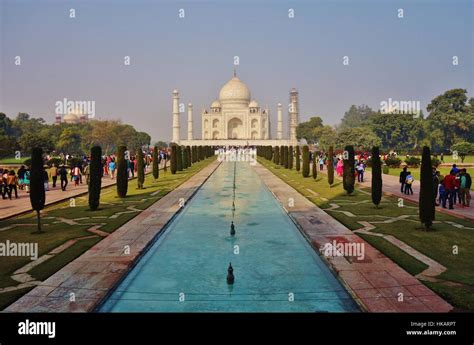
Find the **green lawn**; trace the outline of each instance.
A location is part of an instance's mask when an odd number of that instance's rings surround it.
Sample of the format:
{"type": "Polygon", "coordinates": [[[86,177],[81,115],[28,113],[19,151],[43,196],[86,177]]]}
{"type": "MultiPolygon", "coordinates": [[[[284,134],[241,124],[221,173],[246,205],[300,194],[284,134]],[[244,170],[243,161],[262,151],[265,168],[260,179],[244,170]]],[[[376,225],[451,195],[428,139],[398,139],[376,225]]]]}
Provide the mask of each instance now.
{"type": "MultiPolygon", "coordinates": [[[[258,158],[260,162],[272,172],[297,190],[322,209],[327,209],[332,202],[341,206],[336,211],[346,211],[352,213],[353,217],[334,211],[326,211],[333,217],[352,230],[358,229],[363,226],[357,221],[382,221],[392,217],[406,216],[406,219],[399,219],[391,223],[373,223],[377,227],[371,231],[394,236],[403,241],[417,250],[445,266],[447,270],[437,278],[461,284],[455,289],[447,289],[443,282],[432,283],[445,293],[443,297],[459,309],[468,310],[473,310],[471,297],[474,286],[474,271],[473,267],[474,255],[472,248],[474,242],[474,222],[461,219],[437,212],[433,231],[429,232],[422,231],[420,225],[418,217],[418,205],[406,202],[404,207],[398,207],[398,198],[386,196],[383,197],[380,208],[376,208],[372,203],[369,189],[356,190],[350,197],[346,194],[339,179],[335,179],[335,183],[331,188],[328,183],[326,175],[320,174],[316,180],[311,177],[303,178],[300,172],[282,168],[264,159],[258,158]],[[460,229],[446,222],[453,222],[473,229],[460,229]],[[460,249],[457,255],[453,253],[453,245],[460,249]],[[318,196],[311,195],[307,188],[319,194],[318,196]]],[[[363,237],[371,244],[399,265],[412,274],[420,273],[424,269],[425,265],[389,243],[386,239],[367,236],[363,237]]]]}
{"type": "MultiPolygon", "coordinates": [[[[119,212],[127,211],[127,207],[132,206],[137,209],[144,210],[213,161],[214,157],[197,163],[184,171],[171,175],[169,168],[166,174],[161,169],[159,178],[155,183],[151,174],[147,175],[145,181],[145,189],[137,189],[136,179],[129,181],[128,193],[126,199],[121,199],[116,196],[116,187],[112,186],[102,189],[101,196],[101,204],[98,210],[90,211],[88,207],[88,195],[76,197],[75,207],[71,207],[69,200],[46,208],[42,212],[43,234],[31,234],[35,229],[35,215],[31,213],[11,218],[0,222],[0,229],[13,225],[19,225],[9,229],[0,231],[0,243],[11,242],[34,242],[38,243],[39,257],[69,240],[94,234],[86,230],[95,224],[103,224],[100,230],[110,233],[137,215],[137,211],[122,214],[115,218],[108,218],[119,212]],[[69,221],[73,220],[76,224],[71,225],[64,222],[61,217],[69,221]]],[[[44,280],[102,239],[97,237],[79,241],[61,253],[35,267],[28,273],[38,280],[44,280]]],[[[31,261],[30,258],[9,256],[0,259],[0,288],[19,284],[9,277],[13,272],[31,261]]],[[[29,290],[25,290],[8,293],[0,293],[0,310],[29,290]]]]}
{"type": "Polygon", "coordinates": [[[14,157],[8,157],[0,159],[0,167],[1,165],[14,164],[21,164],[25,161],[29,159],[29,157],[22,157],[21,159],[17,159],[14,157]]]}

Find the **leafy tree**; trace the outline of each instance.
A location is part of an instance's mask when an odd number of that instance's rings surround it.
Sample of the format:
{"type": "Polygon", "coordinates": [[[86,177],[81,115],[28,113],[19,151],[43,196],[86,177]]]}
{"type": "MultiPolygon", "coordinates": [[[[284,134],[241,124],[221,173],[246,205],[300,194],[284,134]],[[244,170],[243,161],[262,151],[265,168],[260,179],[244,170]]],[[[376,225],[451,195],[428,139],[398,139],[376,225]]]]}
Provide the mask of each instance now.
{"type": "Polygon", "coordinates": [[[92,211],[96,211],[99,206],[100,202],[101,184],[101,181],[103,173],[102,166],[102,151],[100,146],[94,146],[91,150],[90,172],[89,179],[88,191],[89,197],[89,206],[92,211]]]}
{"type": "Polygon", "coordinates": [[[368,150],[374,146],[380,146],[381,142],[380,138],[377,137],[369,127],[358,127],[356,128],[349,128],[341,130],[338,134],[338,137],[336,143],[338,147],[343,147],[351,145],[356,142],[356,150],[368,150]]]}
{"type": "Polygon", "coordinates": [[[372,172],[371,191],[371,195],[374,205],[378,208],[381,201],[382,193],[382,177],[381,162],[380,155],[378,147],[373,147],[372,150],[371,161],[372,159],[372,172]]]}
{"type": "Polygon", "coordinates": [[[159,141],[155,142],[154,146],[158,146],[160,148],[166,148],[168,147],[168,143],[167,143],[163,141],[159,141]]]}
{"type": "Polygon", "coordinates": [[[337,135],[335,129],[331,126],[327,125],[325,126],[316,128],[314,131],[314,135],[317,140],[317,145],[320,149],[327,150],[330,146],[334,146],[336,142],[336,139],[337,135]]]}
{"type": "Polygon", "coordinates": [[[420,117],[415,117],[411,114],[385,114],[377,113],[371,117],[371,127],[375,135],[380,138],[382,146],[388,149],[405,149],[416,148],[421,140],[423,140],[424,132],[423,119],[420,117]]]}
{"type": "Polygon", "coordinates": [[[298,139],[305,138],[308,142],[315,143],[318,139],[315,135],[315,129],[322,127],[323,127],[323,120],[319,117],[315,116],[317,117],[311,117],[308,121],[299,123],[296,130],[296,134],[298,139]]]}
{"type": "Polygon", "coordinates": [[[117,152],[117,156],[116,163],[117,167],[116,178],[116,182],[117,194],[119,198],[125,198],[127,194],[128,188],[128,182],[127,163],[125,155],[126,150],[126,146],[119,146],[117,152]]]}
{"type": "Polygon", "coordinates": [[[423,147],[420,177],[419,209],[419,215],[421,223],[422,223],[427,231],[430,230],[434,219],[435,219],[435,198],[433,184],[432,174],[431,155],[429,147],[423,147]]]}
{"type": "Polygon", "coordinates": [[[359,105],[361,106],[352,105],[349,110],[345,112],[344,116],[341,121],[340,128],[343,129],[365,126],[368,122],[368,121],[375,113],[371,108],[366,105],[359,105]]]}
{"type": "Polygon", "coordinates": [[[474,143],[470,143],[466,141],[461,141],[454,144],[451,147],[451,152],[456,153],[460,157],[462,162],[464,162],[465,157],[470,154],[474,152],[474,143]]]}
{"type": "Polygon", "coordinates": [[[18,143],[22,152],[31,152],[33,148],[38,147],[42,148],[44,151],[49,152],[54,149],[54,145],[49,138],[41,135],[35,132],[26,132],[22,134],[18,141],[18,143]]]}
{"type": "Polygon", "coordinates": [[[43,150],[40,148],[33,148],[31,156],[31,164],[30,187],[30,201],[32,209],[36,211],[37,219],[37,234],[42,233],[41,225],[40,212],[44,207],[45,203],[45,198],[44,177],[45,172],[43,166],[43,150]]]}
{"type": "Polygon", "coordinates": [[[307,145],[304,145],[302,149],[303,166],[302,167],[302,174],[305,178],[309,176],[310,169],[309,154],[309,149],[307,145]]]}
{"type": "Polygon", "coordinates": [[[78,154],[82,153],[81,146],[82,139],[80,134],[77,128],[73,128],[69,127],[71,128],[66,128],[62,131],[60,135],[59,140],[56,145],[58,151],[64,152],[72,154],[78,154]]]}

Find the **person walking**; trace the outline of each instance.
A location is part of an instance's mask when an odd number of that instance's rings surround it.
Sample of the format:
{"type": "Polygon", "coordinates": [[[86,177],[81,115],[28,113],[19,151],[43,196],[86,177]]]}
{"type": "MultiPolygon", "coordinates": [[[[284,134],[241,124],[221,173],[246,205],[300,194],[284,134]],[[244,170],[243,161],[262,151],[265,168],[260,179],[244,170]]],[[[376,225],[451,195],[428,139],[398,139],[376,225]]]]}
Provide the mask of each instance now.
{"type": "Polygon", "coordinates": [[[58,169],[54,163],[53,163],[51,167],[49,172],[52,179],[52,188],[56,188],[56,184],[58,175],[58,169]]]}
{"type": "Polygon", "coordinates": [[[401,193],[405,193],[405,187],[406,179],[408,174],[407,169],[407,167],[404,167],[400,173],[399,178],[399,182],[401,185],[401,193]]]}
{"type": "Polygon", "coordinates": [[[361,160],[357,165],[356,167],[357,173],[358,182],[364,182],[364,178],[365,166],[364,162],[361,160]]]}
{"type": "Polygon", "coordinates": [[[14,190],[15,194],[15,199],[18,199],[18,195],[17,188],[18,180],[14,170],[11,170],[7,178],[8,192],[8,196],[11,201],[12,197],[12,193],[14,190]]]}
{"type": "Polygon", "coordinates": [[[114,159],[112,159],[109,164],[109,170],[111,178],[112,179],[116,178],[115,177],[115,170],[116,164],[114,159]]]}
{"type": "Polygon", "coordinates": [[[18,185],[20,190],[23,190],[24,188],[24,177],[26,170],[24,165],[22,165],[17,172],[18,180],[18,185]]]}
{"type": "Polygon", "coordinates": [[[460,174],[460,190],[461,202],[463,207],[469,207],[470,205],[470,201],[471,197],[470,193],[470,189],[472,185],[472,180],[470,174],[468,173],[466,168],[462,168],[460,174]]]}
{"type": "Polygon", "coordinates": [[[437,201],[439,185],[440,183],[440,173],[441,172],[437,171],[436,167],[433,167],[432,169],[433,175],[432,180],[433,178],[433,188],[434,194],[435,206],[439,206],[439,203],[435,202],[437,201]]]}
{"type": "Polygon", "coordinates": [[[450,173],[450,174],[444,177],[443,184],[446,191],[446,198],[443,203],[441,207],[446,208],[446,199],[447,199],[449,203],[449,209],[454,209],[453,205],[455,194],[454,195],[455,191],[456,178],[455,173],[452,169],[450,173]]]}
{"type": "Polygon", "coordinates": [[[322,155],[319,157],[319,161],[320,171],[323,171],[323,169],[325,161],[325,157],[322,155]]]}
{"type": "Polygon", "coordinates": [[[404,193],[407,195],[413,195],[413,192],[412,185],[414,182],[414,177],[412,176],[410,171],[408,171],[407,174],[405,181],[405,189],[404,193]]]}
{"type": "Polygon", "coordinates": [[[66,167],[63,165],[62,165],[59,170],[60,181],[61,185],[61,189],[62,191],[66,191],[66,188],[68,184],[68,173],[66,167]]]}
{"type": "Polygon", "coordinates": [[[25,170],[24,179],[24,183],[25,189],[27,193],[27,195],[30,191],[30,182],[31,172],[30,168],[28,168],[25,170]]]}

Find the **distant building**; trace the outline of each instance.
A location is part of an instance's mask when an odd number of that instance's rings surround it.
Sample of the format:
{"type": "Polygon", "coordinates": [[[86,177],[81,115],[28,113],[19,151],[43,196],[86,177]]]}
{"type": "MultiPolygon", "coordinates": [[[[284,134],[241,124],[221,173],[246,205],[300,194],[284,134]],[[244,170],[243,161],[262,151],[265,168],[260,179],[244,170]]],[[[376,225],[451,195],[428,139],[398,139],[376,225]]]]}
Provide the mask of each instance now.
{"type": "Polygon", "coordinates": [[[82,124],[87,122],[88,120],[88,115],[84,114],[79,111],[72,111],[74,112],[70,112],[62,117],[62,115],[60,114],[56,114],[55,119],[55,124],[58,125],[62,123],[71,124],[82,124]]]}

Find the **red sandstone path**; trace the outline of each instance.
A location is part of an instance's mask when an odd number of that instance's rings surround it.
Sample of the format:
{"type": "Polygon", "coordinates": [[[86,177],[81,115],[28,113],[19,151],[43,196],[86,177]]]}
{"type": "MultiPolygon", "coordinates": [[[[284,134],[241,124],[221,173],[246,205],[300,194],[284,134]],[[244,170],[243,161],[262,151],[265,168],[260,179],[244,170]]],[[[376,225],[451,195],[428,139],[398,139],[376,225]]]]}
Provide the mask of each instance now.
{"type": "MultiPolygon", "coordinates": [[[[0,195],[0,221],[32,210],[29,195],[25,190],[18,190],[18,199],[14,199],[14,191],[12,196],[12,200],[7,199],[3,200],[0,195]]],[[[49,182],[49,191],[46,192],[46,205],[50,205],[62,201],[82,195],[88,192],[88,186],[84,177],[83,178],[83,184],[79,184],[78,186],[74,186],[74,182],[68,181],[68,183],[66,191],[62,191],[60,187],[60,181],[58,180],[55,188],[52,188],[52,181],[49,182]]],[[[111,179],[109,175],[105,175],[102,179],[102,188],[116,184],[116,179],[111,179]]]]}
{"type": "MultiPolygon", "coordinates": [[[[414,194],[412,195],[406,195],[400,192],[399,178],[391,175],[384,174],[382,175],[383,185],[382,189],[384,193],[390,194],[404,199],[410,201],[418,203],[419,201],[419,195],[420,183],[419,181],[415,181],[412,187],[414,194]]],[[[471,201],[470,207],[466,207],[464,208],[458,203],[454,206],[454,210],[446,209],[440,207],[436,207],[436,211],[452,215],[461,218],[472,220],[474,220],[474,205],[471,201]]],[[[364,182],[357,184],[367,187],[371,188],[371,172],[367,170],[364,174],[364,182]]]]}

